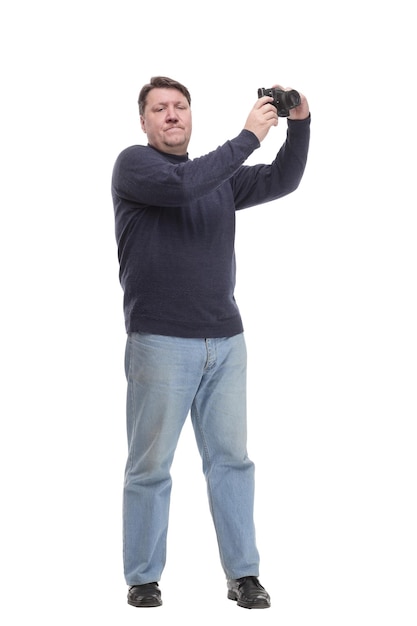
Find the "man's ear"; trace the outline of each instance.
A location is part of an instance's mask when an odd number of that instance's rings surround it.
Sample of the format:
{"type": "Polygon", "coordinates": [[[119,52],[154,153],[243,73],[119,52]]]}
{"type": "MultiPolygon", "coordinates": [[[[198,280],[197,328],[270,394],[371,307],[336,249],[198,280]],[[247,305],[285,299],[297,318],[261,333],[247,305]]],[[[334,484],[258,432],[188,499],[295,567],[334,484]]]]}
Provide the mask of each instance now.
{"type": "Polygon", "coordinates": [[[140,121],[141,127],[144,133],[146,133],[146,130],[145,121],[142,115],[140,115],[140,121]]]}

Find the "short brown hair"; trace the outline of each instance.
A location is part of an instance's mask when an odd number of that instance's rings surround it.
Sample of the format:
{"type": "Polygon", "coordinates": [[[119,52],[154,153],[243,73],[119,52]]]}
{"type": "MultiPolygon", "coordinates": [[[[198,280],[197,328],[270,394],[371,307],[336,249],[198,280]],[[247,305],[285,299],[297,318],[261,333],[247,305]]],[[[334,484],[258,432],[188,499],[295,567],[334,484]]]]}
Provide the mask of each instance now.
{"type": "Polygon", "coordinates": [[[148,94],[152,89],[157,88],[167,88],[176,89],[182,93],[186,98],[190,106],[191,103],[191,97],[189,92],[187,88],[179,82],[174,80],[167,77],[160,76],[156,76],[151,78],[149,83],[144,85],[141,90],[139,96],[138,100],[139,110],[139,114],[143,115],[146,104],[148,94]]]}

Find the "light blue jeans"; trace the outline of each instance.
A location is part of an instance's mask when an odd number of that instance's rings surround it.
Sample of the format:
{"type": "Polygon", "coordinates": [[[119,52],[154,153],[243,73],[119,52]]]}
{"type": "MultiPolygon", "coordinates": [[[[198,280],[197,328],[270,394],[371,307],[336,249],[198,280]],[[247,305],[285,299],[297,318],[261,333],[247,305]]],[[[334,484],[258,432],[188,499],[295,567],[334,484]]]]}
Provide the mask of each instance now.
{"type": "Polygon", "coordinates": [[[186,418],[190,414],[207,484],[209,503],[218,542],[221,563],[227,578],[238,578],[249,575],[259,576],[259,557],[256,545],[253,515],[254,489],[254,465],[247,455],[246,398],[246,348],[243,333],[229,338],[189,339],[132,332],[127,339],[125,363],[127,382],[127,419],[128,453],[125,475],[123,506],[123,538],[125,579],[129,586],[160,580],[166,559],[166,544],[171,487],[170,469],[180,434],[186,418]]]}

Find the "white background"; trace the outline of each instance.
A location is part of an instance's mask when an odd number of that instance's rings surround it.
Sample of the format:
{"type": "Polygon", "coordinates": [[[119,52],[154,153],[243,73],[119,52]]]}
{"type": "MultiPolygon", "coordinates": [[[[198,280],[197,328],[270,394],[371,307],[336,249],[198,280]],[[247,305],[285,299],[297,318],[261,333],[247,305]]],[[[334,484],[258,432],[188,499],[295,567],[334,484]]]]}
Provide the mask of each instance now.
{"type": "MultiPolygon", "coordinates": [[[[409,2],[238,2],[40,1],[3,2],[0,16],[1,74],[1,414],[0,450],[1,478],[0,612],[2,624],[77,624],[195,623],[301,625],[415,625],[417,620],[416,395],[417,302],[416,291],[415,25],[409,2]],[[138,124],[137,97],[141,85],[160,73],[184,82],[191,90],[194,126],[189,156],[199,156],[239,133],[257,96],[257,88],[279,83],[305,92],[312,110],[312,137],[308,167],[299,189],[286,199],[238,214],[237,234],[238,285],[236,294],[244,320],[249,354],[249,452],[257,467],[256,519],[261,560],[261,580],[271,593],[273,605],[269,611],[244,611],[228,600],[206,499],[204,480],[189,423],[185,426],[175,461],[167,566],[161,582],[164,607],[146,611],[127,606],[121,559],[121,491],[126,449],[124,418],[124,331],[110,188],[111,171],[116,155],[126,146],[147,141],[138,124]]],[[[269,135],[250,162],[269,162],[285,138],[285,119],[269,135]]]]}

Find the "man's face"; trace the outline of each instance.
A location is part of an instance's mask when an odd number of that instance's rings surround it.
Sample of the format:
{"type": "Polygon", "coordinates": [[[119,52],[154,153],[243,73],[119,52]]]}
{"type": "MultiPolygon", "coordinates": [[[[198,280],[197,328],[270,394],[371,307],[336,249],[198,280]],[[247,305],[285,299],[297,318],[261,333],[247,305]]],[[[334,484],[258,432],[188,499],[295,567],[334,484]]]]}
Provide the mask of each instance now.
{"type": "Polygon", "coordinates": [[[140,116],[142,130],[147,134],[149,144],[153,147],[164,152],[177,155],[182,155],[186,154],[191,135],[192,125],[191,109],[185,96],[175,88],[153,88],[148,94],[144,114],[140,116]]]}

